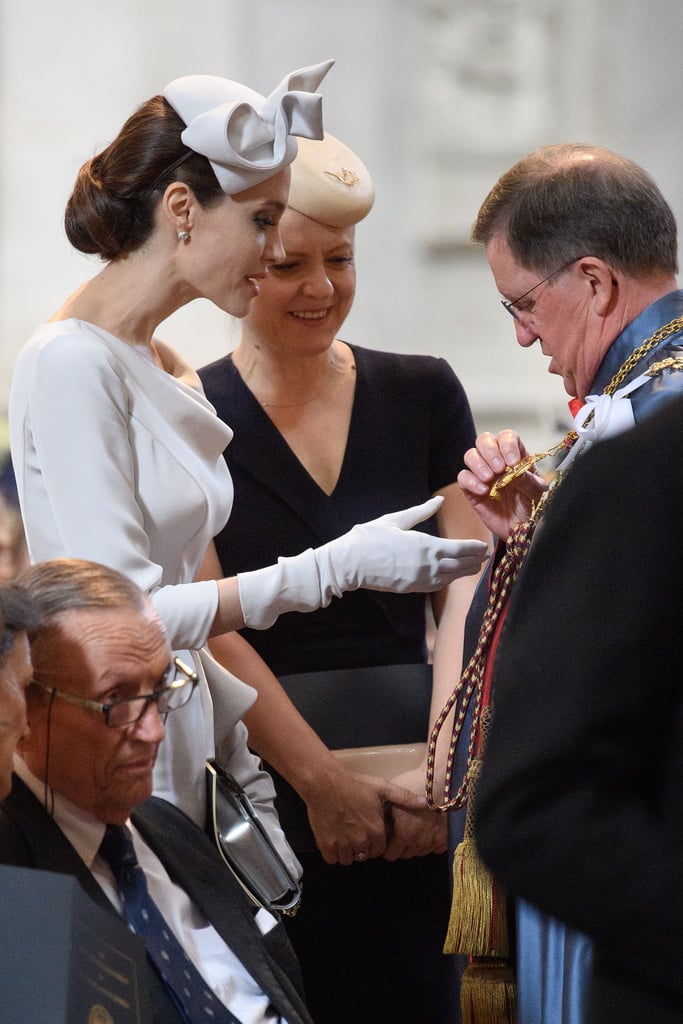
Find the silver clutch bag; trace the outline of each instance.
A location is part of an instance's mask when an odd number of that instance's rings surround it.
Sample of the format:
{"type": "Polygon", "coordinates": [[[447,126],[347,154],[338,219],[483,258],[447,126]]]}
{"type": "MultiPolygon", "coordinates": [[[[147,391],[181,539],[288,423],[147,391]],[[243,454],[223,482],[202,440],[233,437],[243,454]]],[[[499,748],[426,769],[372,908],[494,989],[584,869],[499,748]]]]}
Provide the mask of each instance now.
{"type": "Polygon", "coordinates": [[[206,761],[206,773],[209,816],[209,826],[212,836],[225,863],[254,904],[272,912],[292,916],[297,912],[301,898],[301,885],[291,873],[275,848],[245,792],[235,779],[214,759],[206,761]]]}

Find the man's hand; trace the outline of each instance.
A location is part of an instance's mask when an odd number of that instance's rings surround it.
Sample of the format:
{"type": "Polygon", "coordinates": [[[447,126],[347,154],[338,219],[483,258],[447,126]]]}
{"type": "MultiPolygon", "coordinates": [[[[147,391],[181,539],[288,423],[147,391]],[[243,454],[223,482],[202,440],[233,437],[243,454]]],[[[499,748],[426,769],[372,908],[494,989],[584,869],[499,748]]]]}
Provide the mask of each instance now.
{"type": "Polygon", "coordinates": [[[533,470],[529,470],[503,488],[497,498],[490,498],[490,491],[495,481],[505,473],[508,467],[513,467],[529,454],[518,434],[511,430],[505,430],[496,435],[486,431],[478,436],[475,447],[468,450],[465,455],[465,468],[458,474],[458,483],[465,496],[486,526],[498,537],[505,540],[513,528],[530,515],[533,502],[537,501],[547,486],[542,476],[533,470]]]}

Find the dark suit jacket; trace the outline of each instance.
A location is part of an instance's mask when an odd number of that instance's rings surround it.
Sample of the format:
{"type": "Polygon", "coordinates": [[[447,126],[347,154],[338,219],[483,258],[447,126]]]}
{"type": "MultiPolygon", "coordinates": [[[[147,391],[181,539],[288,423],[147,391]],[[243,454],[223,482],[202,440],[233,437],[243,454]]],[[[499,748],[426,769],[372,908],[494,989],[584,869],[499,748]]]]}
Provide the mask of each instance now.
{"type": "MultiPolygon", "coordinates": [[[[160,859],[172,879],[186,891],[195,904],[239,958],[289,1024],[312,1024],[302,999],[299,966],[281,923],[264,937],[255,922],[251,905],[209,839],[179,810],[163,800],[151,797],[134,812],[132,820],[148,844],[160,859]]],[[[36,868],[75,876],[87,894],[101,907],[116,915],[116,910],[59,828],[24,784],[15,775],[11,794],[0,805],[0,863],[36,868]]],[[[153,1024],[175,1024],[181,1020],[156,973],[149,971],[154,1007],[153,1024]]]]}
{"type": "Polygon", "coordinates": [[[510,890],[592,937],[597,947],[590,1020],[666,1024],[683,1021],[683,678],[681,670],[681,613],[683,606],[683,401],[679,400],[623,436],[600,444],[579,459],[547,511],[518,580],[496,662],[493,724],[476,798],[479,852],[510,890]]]}

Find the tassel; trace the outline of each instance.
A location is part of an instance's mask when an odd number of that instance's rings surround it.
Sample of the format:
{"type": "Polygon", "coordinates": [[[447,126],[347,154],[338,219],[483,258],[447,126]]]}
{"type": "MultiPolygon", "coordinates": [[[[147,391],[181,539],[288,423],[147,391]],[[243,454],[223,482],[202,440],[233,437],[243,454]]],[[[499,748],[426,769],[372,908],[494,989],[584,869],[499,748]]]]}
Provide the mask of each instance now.
{"type": "Polygon", "coordinates": [[[453,864],[453,895],[447,933],[443,953],[460,953],[482,956],[505,957],[509,953],[506,901],[490,872],[481,861],[478,856],[474,839],[466,834],[463,840],[456,849],[453,864]]]}
{"type": "Polygon", "coordinates": [[[473,760],[468,773],[469,797],[463,839],[456,849],[453,862],[453,891],[450,916],[443,952],[466,954],[483,957],[506,957],[509,952],[506,899],[488,868],[481,861],[476,850],[473,821],[477,781],[481,770],[483,743],[489,725],[490,711],[487,707],[482,718],[483,732],[482,747],[477,757],[473,760]]]}
{"type": "Polygon", "coordinates": [[[462,1024],[517,1024],[516,990],[513,970],[506,961],[474,958],[464,973],[461,984],[461,1000],[462,1024]]]}

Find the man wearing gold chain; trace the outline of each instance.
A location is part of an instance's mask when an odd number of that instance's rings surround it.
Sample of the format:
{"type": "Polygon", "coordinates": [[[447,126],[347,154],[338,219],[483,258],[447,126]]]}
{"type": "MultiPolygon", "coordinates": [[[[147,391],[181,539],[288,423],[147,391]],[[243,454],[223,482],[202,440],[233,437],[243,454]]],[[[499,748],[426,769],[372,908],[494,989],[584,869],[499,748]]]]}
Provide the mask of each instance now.
{"type": "Polygon", "coordinates": [[[683,448],[661,440],[683,435],[683,399],[678,399],[628,432],[599,444],[578,461],[545,515],[512,600],[496,673],[495,719],[487,739],[484,769],[477,790],[477,836],[510,889],[592,936],[597,952],[586,1019],[589,1024],[679,1024],[683,1018],[683,803],[683,677],[681,673],[681,606],[683,602],[683,533],[679,516],[683,500],[683,448]]]}
{"type": "MultiPolygon", "coordinates": [[[[576,426],[558,447],[568,448],[551,491],[535,466],[542,455],[531,456],[514,430],[481,434],[465,456],[466,467],[458,477],[462,490],[489,529],[500,538],[498,559],[505,555],[505,538],[529,519],[540,520],[549,494],[562,501],[558,486],[576,456],[594,442],[625,431],[683,392],[683,292],[677,287],[677,233],[674,215],[654,182],[637,164],[607,150],[585,145],[547,146],[519,161],[499,179],[481,207],[471,236],[483,245],[505,309],[512,315],[518,343],[526,348],[538,341],[544,354],[550,358],[549,371],[562,377],[576,426]]],[[[590,942],[520,900],[516,905],[516,969],[518,1018],[524,1024],[582,1024],[592,960],[590,942]]],[[[504,661],[505,647],[498,648],[510,594],[519,568],[518,562],[505,583],[504,595],[486,632],[483,625],[474,656],[479,672],[474,690],[474,723],[462,722],[462,735],[470,740],[469,761],[478,747],[480,710],[495,701],[494,660],[504,661]]],[[[487,822],[479,852],[505,877],[497,852],[496,828],[487,822]]],[[[458,748],[450,793],[455,793],[467,768],[464,752],[458,748]]],[[[450,815],[452,840],[462,836],[462,815],[450,815]]],[[[496,807],[488,792],[487,808],[496,807]]],[[[478,1024],[490,1018],[473,1015],[478,1024]]]]}

